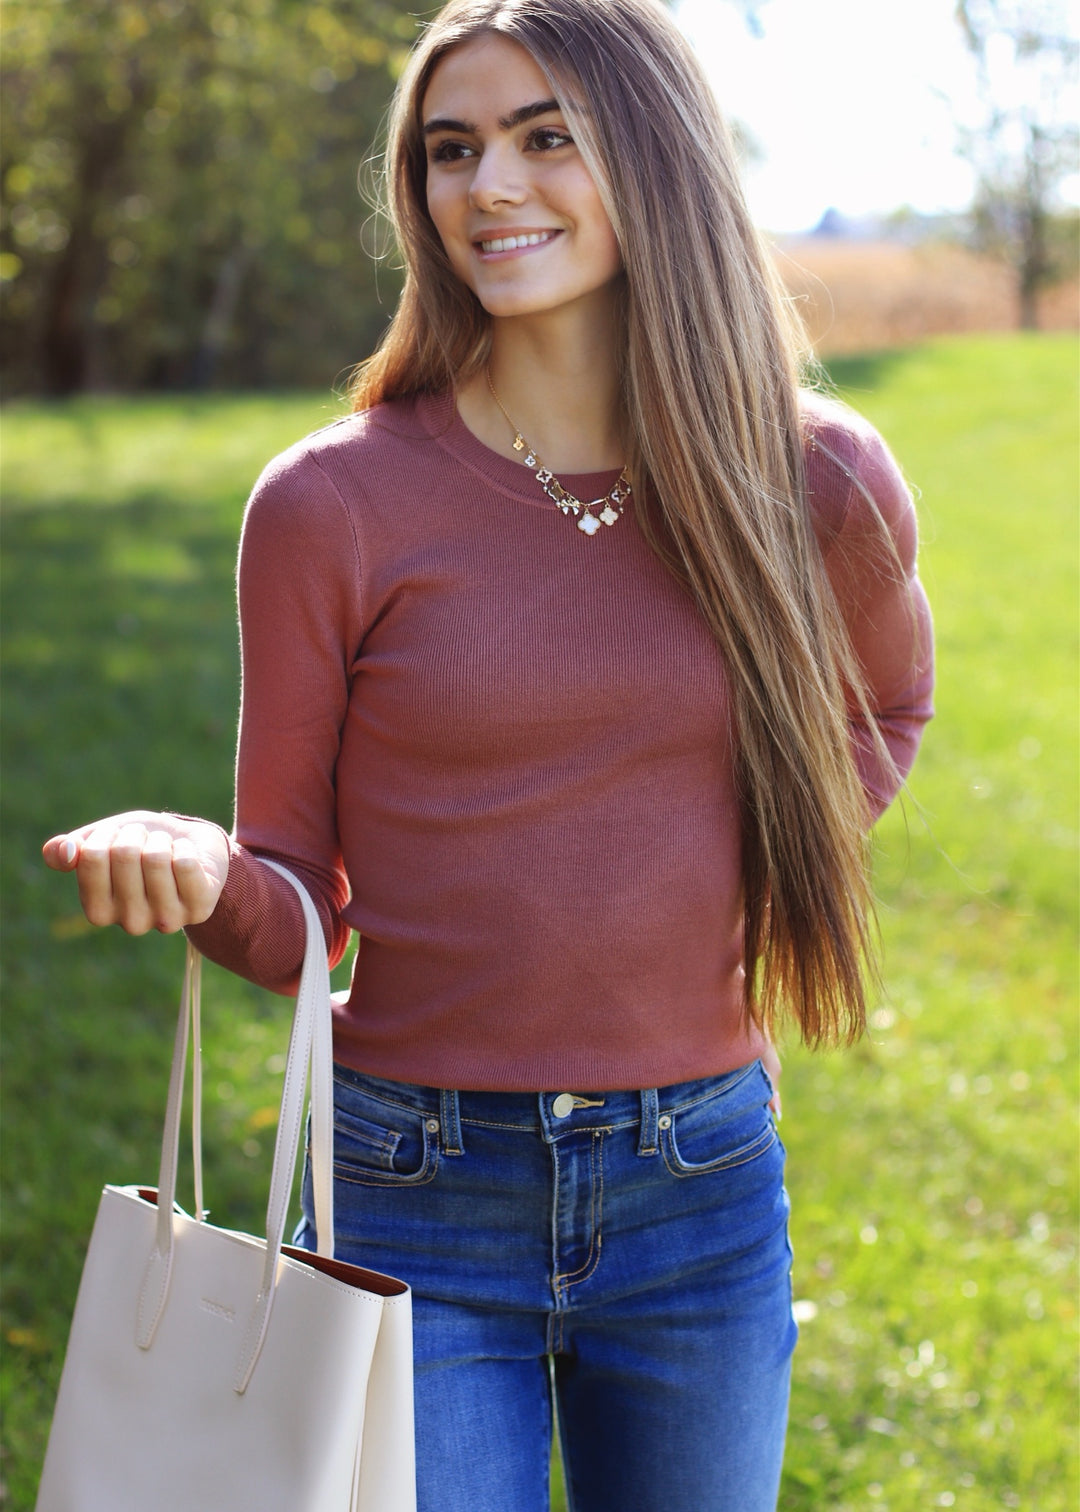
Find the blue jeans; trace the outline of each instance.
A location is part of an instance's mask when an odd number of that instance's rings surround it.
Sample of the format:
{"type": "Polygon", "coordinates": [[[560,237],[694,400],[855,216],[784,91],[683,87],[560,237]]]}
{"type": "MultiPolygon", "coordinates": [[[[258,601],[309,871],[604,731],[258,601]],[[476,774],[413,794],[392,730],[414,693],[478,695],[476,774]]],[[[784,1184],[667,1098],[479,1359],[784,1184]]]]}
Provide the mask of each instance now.
{"type": "MultiPolygon", "coordinates": [[[[547,1512],[553,1406],[558,1425],[571,1512],[774,1512],[778,1490],[794,1342],[783,1150],[767,1106],[772,1088],[759,1061],[719,1077],[641,1092],[510,1094],[443,1091],[382,1080],[335,1067],[335,1207],[338,1257],[398,1276],[413,1286],[419,1512],[547,1512]]],[[[299,1244],[315,1248],[310,1173],[305,1174],[299,1244]]]]}

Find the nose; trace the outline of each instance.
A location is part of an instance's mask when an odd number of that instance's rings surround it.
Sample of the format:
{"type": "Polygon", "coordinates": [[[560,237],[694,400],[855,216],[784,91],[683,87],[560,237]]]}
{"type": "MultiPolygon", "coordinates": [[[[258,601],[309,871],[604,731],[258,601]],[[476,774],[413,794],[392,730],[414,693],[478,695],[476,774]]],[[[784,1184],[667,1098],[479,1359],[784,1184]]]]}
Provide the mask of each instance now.
{"type": "Polygon", "coordinates": [[[486,148],[479,159],[469,187],[469,200],[472,207],[482,211],[489,211],[501,205],[522,203],[527,195],[517,155],[510,147],[501,148],[497,143],[486,148]]]}

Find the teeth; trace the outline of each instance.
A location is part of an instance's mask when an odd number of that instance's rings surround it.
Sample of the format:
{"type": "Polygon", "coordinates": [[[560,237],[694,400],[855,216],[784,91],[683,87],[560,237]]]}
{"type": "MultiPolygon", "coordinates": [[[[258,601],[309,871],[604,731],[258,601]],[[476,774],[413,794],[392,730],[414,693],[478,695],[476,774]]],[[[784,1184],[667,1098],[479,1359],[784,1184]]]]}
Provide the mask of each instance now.
{"type": "Polygon", "coordinates": [[[481,246],[484,253],[507,251],[527,246],[538,245],[553,238],[555,232],[544,232],[482,241],[481,246]]]}

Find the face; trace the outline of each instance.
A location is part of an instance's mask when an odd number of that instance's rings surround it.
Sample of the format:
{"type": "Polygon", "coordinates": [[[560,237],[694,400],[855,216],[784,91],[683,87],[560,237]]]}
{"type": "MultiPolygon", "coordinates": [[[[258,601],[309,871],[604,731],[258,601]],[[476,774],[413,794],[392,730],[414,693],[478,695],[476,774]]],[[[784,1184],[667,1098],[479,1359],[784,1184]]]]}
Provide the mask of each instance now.
{"type": "Polygon", "coordinates": [[[427,206],[454,269],[493,317],[538,314],[605,297],[622,266],[615,235],[595,186],[541,69],[524,47],[497,34],[486,34],[454,48],[436,66],[421,106],[427,153],[427,206]]]}

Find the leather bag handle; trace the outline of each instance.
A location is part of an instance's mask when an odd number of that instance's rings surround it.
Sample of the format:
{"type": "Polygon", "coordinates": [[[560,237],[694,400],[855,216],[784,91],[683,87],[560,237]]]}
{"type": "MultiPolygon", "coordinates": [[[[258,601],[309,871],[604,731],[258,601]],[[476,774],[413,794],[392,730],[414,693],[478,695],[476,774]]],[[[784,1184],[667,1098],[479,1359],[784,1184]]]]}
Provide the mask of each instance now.
{"type": "MultiPolygon", "coordinates": [[[[334,1258],[332,1043],[330,984],[324,933],[313,903],[299,880],[282,865],[260,858],[295,889],[302,905],[306,927],[306,945],[286,1063],[267,1212],[264,1268],[241,1349],[234,1386],[239,1394],[246,1389],[259,1356],[271,1314],[303,1120],[305,1084],[310,1067],[311,1089],[311,1158],[319,1255],[334,1258]]],[[[167,1301],[174,1249],[174,1216],[182,1099],[190,1024],[194,1043],[193,1110],[192,1126],[197,1218],[202,1221],[201,1091],[200,1038],[201,957],[189,942],[167,1103],[159,1175],[155,1240],[140,1293],[135,1336],[140,1347],[149,1349],[167,1301]]]]}

